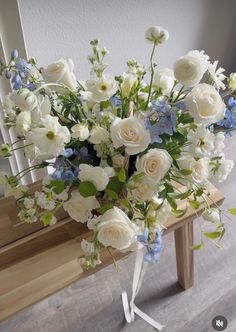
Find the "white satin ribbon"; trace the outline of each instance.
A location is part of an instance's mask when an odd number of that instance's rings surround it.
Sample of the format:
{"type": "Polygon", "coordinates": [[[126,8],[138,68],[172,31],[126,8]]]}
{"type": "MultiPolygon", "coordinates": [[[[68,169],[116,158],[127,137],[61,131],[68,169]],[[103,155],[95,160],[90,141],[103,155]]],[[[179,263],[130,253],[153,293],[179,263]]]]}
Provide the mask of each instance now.
{"type": "Polygon", "coordinates": [[[164,328],[164,326],[157,322],[138,308],[135,304],[134,302],[135,298],[139,291],[142,283],[143,278],[147,268],[147,262],[144,262],[144,253],[146,249],[145,247],[141,248],[137,252],[134,271],[133,277],[132,292],[132,296],[130,302],[131,303],[128,303],[128,299],[127,292],[125,291],[121,293],[123,306],[126,321],[129,323],[133,322],[135,318],[135,314],[142,318],[144,320],[149,324],[155,328],[160,331],[164,328]]]}

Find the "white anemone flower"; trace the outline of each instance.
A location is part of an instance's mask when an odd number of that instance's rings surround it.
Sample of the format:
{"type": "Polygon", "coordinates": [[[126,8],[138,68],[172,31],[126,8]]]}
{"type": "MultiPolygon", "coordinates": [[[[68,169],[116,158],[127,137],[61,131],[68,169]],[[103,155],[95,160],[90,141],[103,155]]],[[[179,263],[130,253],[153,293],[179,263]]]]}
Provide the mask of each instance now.
{"type": "Polygon", "coordinates": [[[42,128],[36,128],[32,129],[32,143],[39,149],[41,154],[51,155],[54,157],[58,156],[63,150],[66,143],[70,142],[70,133],[66,126],[61,126],[58,121],[58,118],[50,115],[46,115],[41,121],[44,127],[42,128]]]}

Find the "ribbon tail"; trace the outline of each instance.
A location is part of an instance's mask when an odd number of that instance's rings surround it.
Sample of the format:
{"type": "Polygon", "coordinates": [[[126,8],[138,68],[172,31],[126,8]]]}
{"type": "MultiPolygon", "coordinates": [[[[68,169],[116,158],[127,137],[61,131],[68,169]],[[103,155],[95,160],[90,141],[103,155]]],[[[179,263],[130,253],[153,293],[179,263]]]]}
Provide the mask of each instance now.
{"type": "Polygon", "coordinates": [[[155,328],[156,329],[160,331],[165,327],[165,326],[159,323],[146,314],[142,311],[134,304],[133,306],[133,310],[135,313],[137,315],[147,322],[149,324],[155,328]]]}

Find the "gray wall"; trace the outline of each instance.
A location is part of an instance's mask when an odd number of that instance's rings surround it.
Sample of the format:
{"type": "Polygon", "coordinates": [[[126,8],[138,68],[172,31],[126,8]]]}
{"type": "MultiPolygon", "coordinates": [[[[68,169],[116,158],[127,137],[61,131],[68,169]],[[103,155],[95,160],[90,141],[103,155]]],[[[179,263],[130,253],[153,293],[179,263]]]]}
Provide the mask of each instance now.
{"type": "Polygon", "coordinates": [[[170,31],[170,40],[160,48],[157,60],[160,66],[171,66],[177,58],[192,49],[204,49],[214,59],[219,59],[222,65],[230,71],[236,70],[235,54],[236,50],[235,36],[236,0],[230,0],[98,0],[18,0],[21,13],[27,48],[30,56],[35,55],[40,61],[40,65],[44,66],[62,56],[70,56],[76,64],[77,78],[84,79],[88,78],[89,70],[86,57],[89,51],[88,42],[95,37],[99,38],[102,42],[111,52],[107,61],[111,66],[109,71],[113,74],[121,74],[125,69],[126,61],[131,58],[135,58],[143,64],[147,64],[151,46],[144,40],[144,32],[150,25],[160,25],[170,31]]]}

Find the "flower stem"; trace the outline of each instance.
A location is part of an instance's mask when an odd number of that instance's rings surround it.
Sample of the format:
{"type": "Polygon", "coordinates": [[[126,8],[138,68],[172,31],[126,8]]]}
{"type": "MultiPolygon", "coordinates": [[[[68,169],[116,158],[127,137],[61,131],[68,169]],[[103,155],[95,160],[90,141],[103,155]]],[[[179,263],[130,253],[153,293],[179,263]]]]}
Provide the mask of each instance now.
{"type": "Polygon", "coordinates": [[[151,93],[152,86],[154,74],[154,72],[153,57],[155,52],[156,44],[154,43],[150,58],[151,72],[151,76],[149,88],[148,97],[145,107],[145,111],[147,109],[150,101],[151,93]]]}

